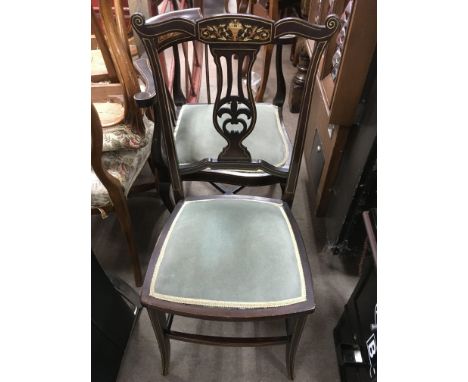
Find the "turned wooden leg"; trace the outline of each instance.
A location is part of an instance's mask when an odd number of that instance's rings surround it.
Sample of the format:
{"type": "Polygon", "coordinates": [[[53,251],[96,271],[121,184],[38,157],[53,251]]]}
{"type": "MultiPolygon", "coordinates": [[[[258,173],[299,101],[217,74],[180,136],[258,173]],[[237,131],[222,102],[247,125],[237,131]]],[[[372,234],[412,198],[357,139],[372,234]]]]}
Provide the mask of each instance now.
{"type": "Polygon", "coordinates": [[[179,54],[178,47],[174,45],[173,49],[174,65],[174,74],[172,86],[173,86],[173,95],[174,101],[177,106],[181,106],[186,103],[186,99],[183,93],[181,85],[181,80],[180,67],[181,67],[179,54]]]}
{"type": "Polygon", "coordinates": [[[158,344],[160,352],[162,365],[162,375],[164,376],[168,375],[170,359],[170,342],[166,332],[165,331],[167,328],[167,322],[165,313],[160,311],[148,308],[148,312],[158,344]]]}
{"type": "Polygon", "coordinates": [[[302,315],[294,318],[286,319],[286,327],[289,339],[289,341],[286,346],[286,364],[288,376],[292,380],[294,379],[294,375],[295,357],[297,349],[307,317],[307,315],[302,315]]]}
{"type": "Polygon", "coordinates": [[[262,102],[264,94],[268,80],[270,66],[273,49],[273,44],[272,46],[271,44],[266,46],[265,52],[264,67],[261,81],[260,86],[256,94],[255,102],[262,102]]]}
{"type": "Polygon", "coordinates": [[[130,216],[128,208],[127,201],[123,199],[118,198],[118,200],[113,200],[114,207],[116,215],[118,219],[122,230],[125,236],[128,245],[130,257],[131,257],[133,268],[135,284],[139,288],[142,284],[142,277],[139,258],[135,245],[133,236],[130,216]]]}
{"type": "Polygon", "coordinates": [[[296,49],[297,41],[297,37],[295,37],[291,47],[290,58],[291,63],[292,61],[293,66],[296,66],[297,64],[297,53],[296,49]]]}
{"type": "Polygon", "coordinates": [[[295,76],[292,81],[292,85],[290,89],[289,98],[289,105],[291,113],[299,113],[304,91],[305,82],[308,69],[310,63],[310,59],[307,53],[303,49],[299,56],[299,62],[297,66],[297,72],[295,76]]]}
{"type": "Polygon", "coordinates": [[[273,104],[281,108],[284,104],[286,96],[286,85],[283,73],[282,66],[282,45],[278,44],[276,47],[276,69],[277,79],[276,90],[276,94],[273,100],[273,104]]]}

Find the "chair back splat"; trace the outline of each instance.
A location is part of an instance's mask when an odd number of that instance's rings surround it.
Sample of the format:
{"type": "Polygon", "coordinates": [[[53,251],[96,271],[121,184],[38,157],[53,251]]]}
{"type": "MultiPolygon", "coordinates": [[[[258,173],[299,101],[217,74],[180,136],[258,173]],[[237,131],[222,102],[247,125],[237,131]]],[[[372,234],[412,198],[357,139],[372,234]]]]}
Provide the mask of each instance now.
{"type": "Polygon", "coordinates": [[[132,26],[142,41],[147,53],[153,73],[156,89],[166,89],[158,54],[164,50],[186,41],[199,41],[208,45],[216,66],[217,90],[212,113],[212,126],[227,143],[216,158],[208,157],[193,163],[179,165],[174,137],[175,122],[173,117],[174,103],[169,92],[164,90],[148,96],[158,99],[154,104],[155,112],[159,117],[162,130],[175,201],[181,200],[184,196],[181,176],[192,174],[208,169],[213,170],[229,170],[262,171],[278,179],[278,183],[286,183],[282,198],[288,205],[292,204],[297,183],[309,116],[310,103],[314,88],[314,79],[318,68],[319,60],[329,39],[336,31],[339,25],[339,20],[334,14],[328,17],[324,25],[314,25],[297,18],[285,18],[275,22],[271,20],[255,16],[242,14],[226,14],[203,18],[199,9],[189,9],[156,16],[147,20],[139,13],[132,15],[132,26]],[[251,85],[252,68],[260,47],[269,44],[282,45],[281,36],[294,35],[317,41],[307,74],[304,94],[289,167],[279,167],[262,159],[254,158],[244,143],[245,139],[255,130],[257,119],[257,108],[251,85]],[[243,78],[243,71],[246,72],[246,82],[243,78]]]}

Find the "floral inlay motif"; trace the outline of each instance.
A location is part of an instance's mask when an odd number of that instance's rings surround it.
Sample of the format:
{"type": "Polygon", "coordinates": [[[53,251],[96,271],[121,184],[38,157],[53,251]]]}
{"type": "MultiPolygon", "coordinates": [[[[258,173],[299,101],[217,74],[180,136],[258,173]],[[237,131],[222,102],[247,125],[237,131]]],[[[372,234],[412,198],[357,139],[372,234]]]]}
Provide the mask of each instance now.
{"type": "Polygon", "coordinates": [[[200,29],[200,33],[201,37],[207,40],[233,41],[237,42],[260,41],[269,41],[271,38],[271,31],[267,28],[261,26],[255,25],[243,24],[236,19],[232,19],[229,23],[214,24],[205,26],[200,29]]]}

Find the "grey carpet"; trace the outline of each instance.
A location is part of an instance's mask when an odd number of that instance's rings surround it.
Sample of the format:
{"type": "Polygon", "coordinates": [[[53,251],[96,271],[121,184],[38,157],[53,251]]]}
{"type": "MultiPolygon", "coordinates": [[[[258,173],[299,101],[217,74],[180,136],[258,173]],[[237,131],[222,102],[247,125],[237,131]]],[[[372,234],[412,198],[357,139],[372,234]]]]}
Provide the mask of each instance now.
{"type": "MultiPolygon", "coordinates": [[[[143,311],[129,341],[118,378],[119,382],[165,381],[170,382],[195,381],[287,381],[285,362],[285,346],[259,348],[225,348],[171,341],[171,360],[169,376],[162,377],[159,351],[147,312],[143,311]]],[[[317,310],[309,317],[300,342],[296,359],[296,381],[315,381],[319,382],[340,381],[333,341],[333,330],[357,281],[357,276],[349,270],[355,261],[342,259],[322,250],[323,241],[314,234],[322,231],[319,219],[310,217],[312,208],[306,188],[307,174],[303,165],[292,210],[304,239],[312,272],[317,310]]],[[[98,216],[92,216],[92,248],[105,271],[134,285],[126,244],[115,217],[112,213],[107,219],[103,220],[98,216]]],[[[144,273],[159,233],[169,214],[154,191],[130,197],[129,204],[136,243],[144,273]]],[[[187,318],[175,317],[173,329],[213,335],[239,336],[272,335],[283,333],[283,321],[256,323],[226,323],[191,320],[187,318]]],[[[241,193],[279,198],[281,191],[278,186],[245,188],[241,193]]],[[[218,194],[212,186],[200,183],[185,184],[185,195],[218,194]]],[[[292,139],[298,114],[290,114],[286,103],[284,109],[284,119],[292,139]]],[[[289,62],[289,49],[285,49],[283,60],[286,81],[290,82],[296,70],[289,62]]],[[[275,80],[274,65],[272,64],[265,100],[271,100],[275,90],[275,80]]],[[[137,182],[152,180],[150,171],[146,167],[137,182]]]]}

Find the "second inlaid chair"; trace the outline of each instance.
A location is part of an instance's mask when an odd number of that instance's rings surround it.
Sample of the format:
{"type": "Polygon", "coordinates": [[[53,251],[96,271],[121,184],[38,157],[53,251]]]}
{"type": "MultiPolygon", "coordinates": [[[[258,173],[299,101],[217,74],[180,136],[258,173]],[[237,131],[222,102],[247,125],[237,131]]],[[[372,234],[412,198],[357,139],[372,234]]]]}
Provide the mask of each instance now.
{"type": "Polygon", "coordinates": [[[196,19],[184,13],[175,13],[145,20],[141,14],[132,15],[132,24],[147,51],[157,89],[164,89],[164,80],[158,54],[163,49],[184,41],[198,40],[208,45],[216,63],[218,89],[214,104],[184,107],[175,122],[172,101],[165,90],[155,94],[141,93],[134,96],[142,106],[152,107],[158,116],[176,205],[154,248],[141,293],[142,304],[147,307],[160,349],[164,376],[169,372],[170,340],[227,346],[252,346],[285,345],[287,373],[293,379],[295,354],[307,316],[315,310],[311,273],[303,241],[291,210],[298,179],[318,61],[327,42],[338,28],[339,21],[334,15],[328,18],[325,25],[312,25],[302,20],[290,18],[277,21],[239,14],[222,15],[196,19]],[[282,36],[292,34],[315,40],[315,49],[309,68],[294,144],[289,152],[285,151],[279,126],[281,122],[279,111],[272,105],[255,104],[251,87],[242,84],[242,62],[249,60],[249,72],[261,45],[281,43],[282,36]],[[281,200],[249,196],[229,195],[198,197],[185,197],[182,178],[208,172],[262,172],[285,183],[281,200]],[[178,315],[201,319],[225,321],[285,320],[285,332],[283,336],[254,338],[220,337],[172,331],[173,318],[178,315]],[[260,134],[261,140],[249,143],[254,134],[260,134]],[[290,164],[284,166],[284,157],[291,157],[290,164]]]}
{"type": "MultiPolygon", "coordinates": [[[[216,67],[216,80],[218,92],[214,104],[185,104],[180,109],[175,107],[174,101],[167,90],[156,92],[157,102],[165,105],[172,119],[168,122],[173,132],[178,158],[179,173],[182,181],[201,181],[216,184],[222,183],[240,186],[238,190],[245,186],[261,186],[279,184],[284,188],[292,157],[293,148],[282,117],[282,108],[285,100],[286,88],[281,65],[282,46],[295,38],[292,34],[283,33],[270,43],[265,43],[264,34],[268,32],[266,25],[254,29],[250,20],[265,20],[255,16],[241,16],[248,18],[245,25],[239,21],[240,15],[233,15],[227,24],[205,31],[206,36],[220,41],[209,40],[201,35],[198,41],[208,45],[216,67]],[[272,103],[256,103],[250,84],[253,65],[260,47],[275,45],[277,53],[276,64],[276,83],[277,91],[272,103]],[[272,165],[277,170],[268,172],[260,168],[255,169],[239,166],[235,169],[220,168],[214,169],[209,166],[212,160],[230,159],[244,161],[259,160],[272,165]],[[226,146],[228,138],[221,132],[225,127],[234,126],[238,131],[245,124],[256,125],[255,129],[247,128],[247,134],[240,134],[241,142],[226,146]],[[243,38],[250,49],[240,52],[229,51],[229,43],[240,41],[233,39],[243,38]],[[228,48],[219,49],[223,44],[227,44],[228,48]]],[[[155,55],[190,40],[178,30],[160,31],[159,37],[152,34],[154,42],[144,42],[149,59],[155,62],[155,55]]],[[[173,202],[167,190],[170,183],[169,169],[160,130],[155,138],[159,144],[154,146],[155,151],[152,155],[159,170],[161,195],[169,209],[173,209],[173,202]]],[[[188,9],[150,18],[148,24],[167,22],[176,17],[192,23],[203,17],[198,9],[188,9]]],[[[268,25],[274,25],[273,21],[267,20],[268,25]]]]}

